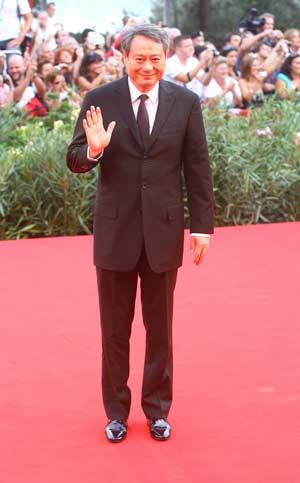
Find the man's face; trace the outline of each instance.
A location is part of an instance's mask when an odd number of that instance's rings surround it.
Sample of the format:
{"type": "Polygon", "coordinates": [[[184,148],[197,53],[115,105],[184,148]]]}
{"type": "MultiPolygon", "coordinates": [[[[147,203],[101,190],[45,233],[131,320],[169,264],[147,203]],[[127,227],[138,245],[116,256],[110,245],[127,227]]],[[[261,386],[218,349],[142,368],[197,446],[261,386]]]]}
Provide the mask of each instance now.
{"type": "Polygon", "coordinates": [[[237,47],[239,47],[240,41],[241,41],[241,37],[239,35],[235,34],[233,34],[230,38],[230,45],[237,47]]]}
{"type": "Polygon", "coordinates": [[[202,35],[200,35],[192,39],[192,42],[194,46],[199,45],[203,45],[204,43],[204,36],[202,35]]]}
{"type": "Polygon", "coordinates": [[[50,62],[54,63],[55,58],[55,54],[53,50],[46,44],[42,47],[39,57],[40,60],[47,60],[50,62]]]}
{"type": "Polygon", "coordinates": [[[47,9],[47,14],[48,12],[49,17],[53,17],[55,15],[56,11],[56,6],[54,4],[50,4],[47,9]]]}
{"type": "Polygon", "coordinates": [[[193,56],[194,52],[194,48],[192,39],[183,39],[180,44],[176,49],[176,53],[178,53],[182,59],[186,60],[188,58],[193,56]]]}
{"type": "Polygon", "coordinates": [[[21,56],[11,58],[8,65],[8,72],[11,77],[14,81],[18,81],[22,79],[24,72],[25,74],[25,67],[23,59],[21,56]]]}
{"type": "Polygon", "coordinates": [[[274,27],[274,18],[266,16],[267,17],[263,17],[265,18],[265,23],[263,27],[263,30],[267,30],[272,29],[273,31],[274,27]]]}
{"type": "Polygon", "coordinates": [[[131,43],[130,50],[128,56],[124,55],[124,62],[128,75],[136,87],[142,92],[148,92],[162,77],[164,72],[166,61],[166,56],[164,52],[162,44],[161,44],[141,35],[136,35],[131,43]]]}

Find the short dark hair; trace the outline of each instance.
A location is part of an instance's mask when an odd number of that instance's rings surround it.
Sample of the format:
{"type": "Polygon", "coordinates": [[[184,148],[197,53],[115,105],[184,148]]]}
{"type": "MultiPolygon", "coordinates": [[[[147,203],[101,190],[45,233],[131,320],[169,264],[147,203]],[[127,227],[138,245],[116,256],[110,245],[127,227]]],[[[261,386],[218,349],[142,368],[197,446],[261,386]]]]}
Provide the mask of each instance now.
{"type": "Polygon", "coordinates": [[[193,31],[192,33],[191,31],[190,38],[193,39],[194,39],[200,36],[203,37],[204,37],[204,33],[201,31],[193,31]]]}
{"type": "Polygon", "coordinates": [[[225,57],[227,57],[228,54],[233,51],[238,52],[238,51],[237,47],[236,47],[232,45],[226,45],[222,48],[221,52],[221,55],[225,57]]]}
{"type": "Polygon", "coordinates": [[[130,49],[131,43],[136,36],[143,36],[152,40],[162,45],[165,54],[167,53],[169,45],[169,38],[167,33],[164,29],[157,26],[153,24],[141,24],[136,26],[127,27],[123,30],[121,40],[121,49],[124,54],[128,56],[130,49]]]}
{"type": "Polygon", "coordinates": [[[174,38],[174,49],[175,49],[181,45],[182,41],[187,40],[191,40],[191,36],[187,35],[179,35],[174,38]]]}

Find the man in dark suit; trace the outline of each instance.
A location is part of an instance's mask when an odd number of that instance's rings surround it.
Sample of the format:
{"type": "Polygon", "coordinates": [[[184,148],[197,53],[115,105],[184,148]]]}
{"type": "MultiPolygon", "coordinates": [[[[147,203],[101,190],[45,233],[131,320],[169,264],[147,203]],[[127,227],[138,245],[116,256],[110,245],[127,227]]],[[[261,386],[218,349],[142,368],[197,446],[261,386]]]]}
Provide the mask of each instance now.
{"type": "Polygon", "coordinates": [[[138,277],[141,281],[141,299],[144,324],[146,329],[146,349],[142,393],[142,407],[149,424],[150,434],[157,440],[169,439],[171,429],[167,418],[172,400],[172,328],[173,296],[178,268],[182,263],[184,227],[182,192],[182,169],[185,177],[190,215],[191,249],[194,263],[199,264],[207,252],[209,241],[209,234],[213,232],[213,201],[210,168],[204,129],[198,97],[188,90],[161,80],[165,67],[168,38],[164,30],[152,25],[142,25],[123,31],[122,48],[128,76],[89,92],[85,98],[72,141],[68,149],[67,162],[70,169],[78,173],[87,172],[99,163],[101,167],[95,206],[94,229],[94,260],[97,270],[102,336],[102,387],[104,406],[109,420],[105,429],[108,440],[114,442],[123,440],[126,435],[131,396],[127,383],[129,375],[129,344],[138,277]]]}

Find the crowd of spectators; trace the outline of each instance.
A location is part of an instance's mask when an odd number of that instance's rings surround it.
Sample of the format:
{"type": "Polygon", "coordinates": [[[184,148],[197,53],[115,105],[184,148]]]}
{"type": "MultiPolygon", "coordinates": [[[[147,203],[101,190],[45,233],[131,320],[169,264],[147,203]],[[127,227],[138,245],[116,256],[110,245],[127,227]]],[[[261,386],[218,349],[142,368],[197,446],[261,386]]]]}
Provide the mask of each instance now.
{"type": "MultiPolygon", "coordinates": [[[[80,43],[70,33],[65,30],[63,22],[57,21],[55,2],[48,3],[47,10],[33,14],[27,0],[3,0],[0,13],[0,109],[10,104],[15,104],[32,115],[46,115],[49,109],[55,109],[63,102],[68,102],[76,106],[80,105],[84,96],[89,90],[122,77],[125,73],[120,46],[122,30],[135,23],[144,23],[145,19],[134,17],[123,18],[123,27],[116,32],[104,35],[88,28],[82,31],[80,43]]],[[[176,28],[167,28],[170,40],[170,45],[164,78],[191,90],[197,94],[201,103],[214,107],[245,109],[261,105],[267,95],[274,94],[281,99],[294,97],[300,87],[300,31],[294,27],[283,32],[276,29],[274,16],[270,13],[263,13],[256,22],[241,24],[236,32],[229,33],[218,48],[206,38],[204,33],[199,31],[184,35],[176,28]]]]}

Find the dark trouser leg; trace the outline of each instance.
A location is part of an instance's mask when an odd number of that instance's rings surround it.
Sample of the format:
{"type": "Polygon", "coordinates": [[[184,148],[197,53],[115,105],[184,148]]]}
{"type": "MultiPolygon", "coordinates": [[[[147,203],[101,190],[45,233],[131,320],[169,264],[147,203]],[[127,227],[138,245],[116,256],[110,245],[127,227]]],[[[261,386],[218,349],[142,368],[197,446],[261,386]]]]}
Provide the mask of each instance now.
{"type": "Polygon", "coordinates": [[[102,391],[104,406],[108,419],[127,419],[129,413],[131,400],[131,393],[127,383],[129,375],[129,342],[134,311],[137,283],[137,271],[127,272],[118,272],[102,269],[97,266],[97,275],[99,298],[102,335],[102,391]]]}
{"type": "Polygon", "coordinates": [[[143,380],[142,395],[142,408],[147,418],[166,418],[169,412],[172,401],[173,366],[172,337],[173,297],[176,282],[177,270],[160,273],[153,272],[149,265],[144,249],[139,266],[139,272],[141,279],[141,293],[143,317],[146,330],[146,349],[143,380]]]}

